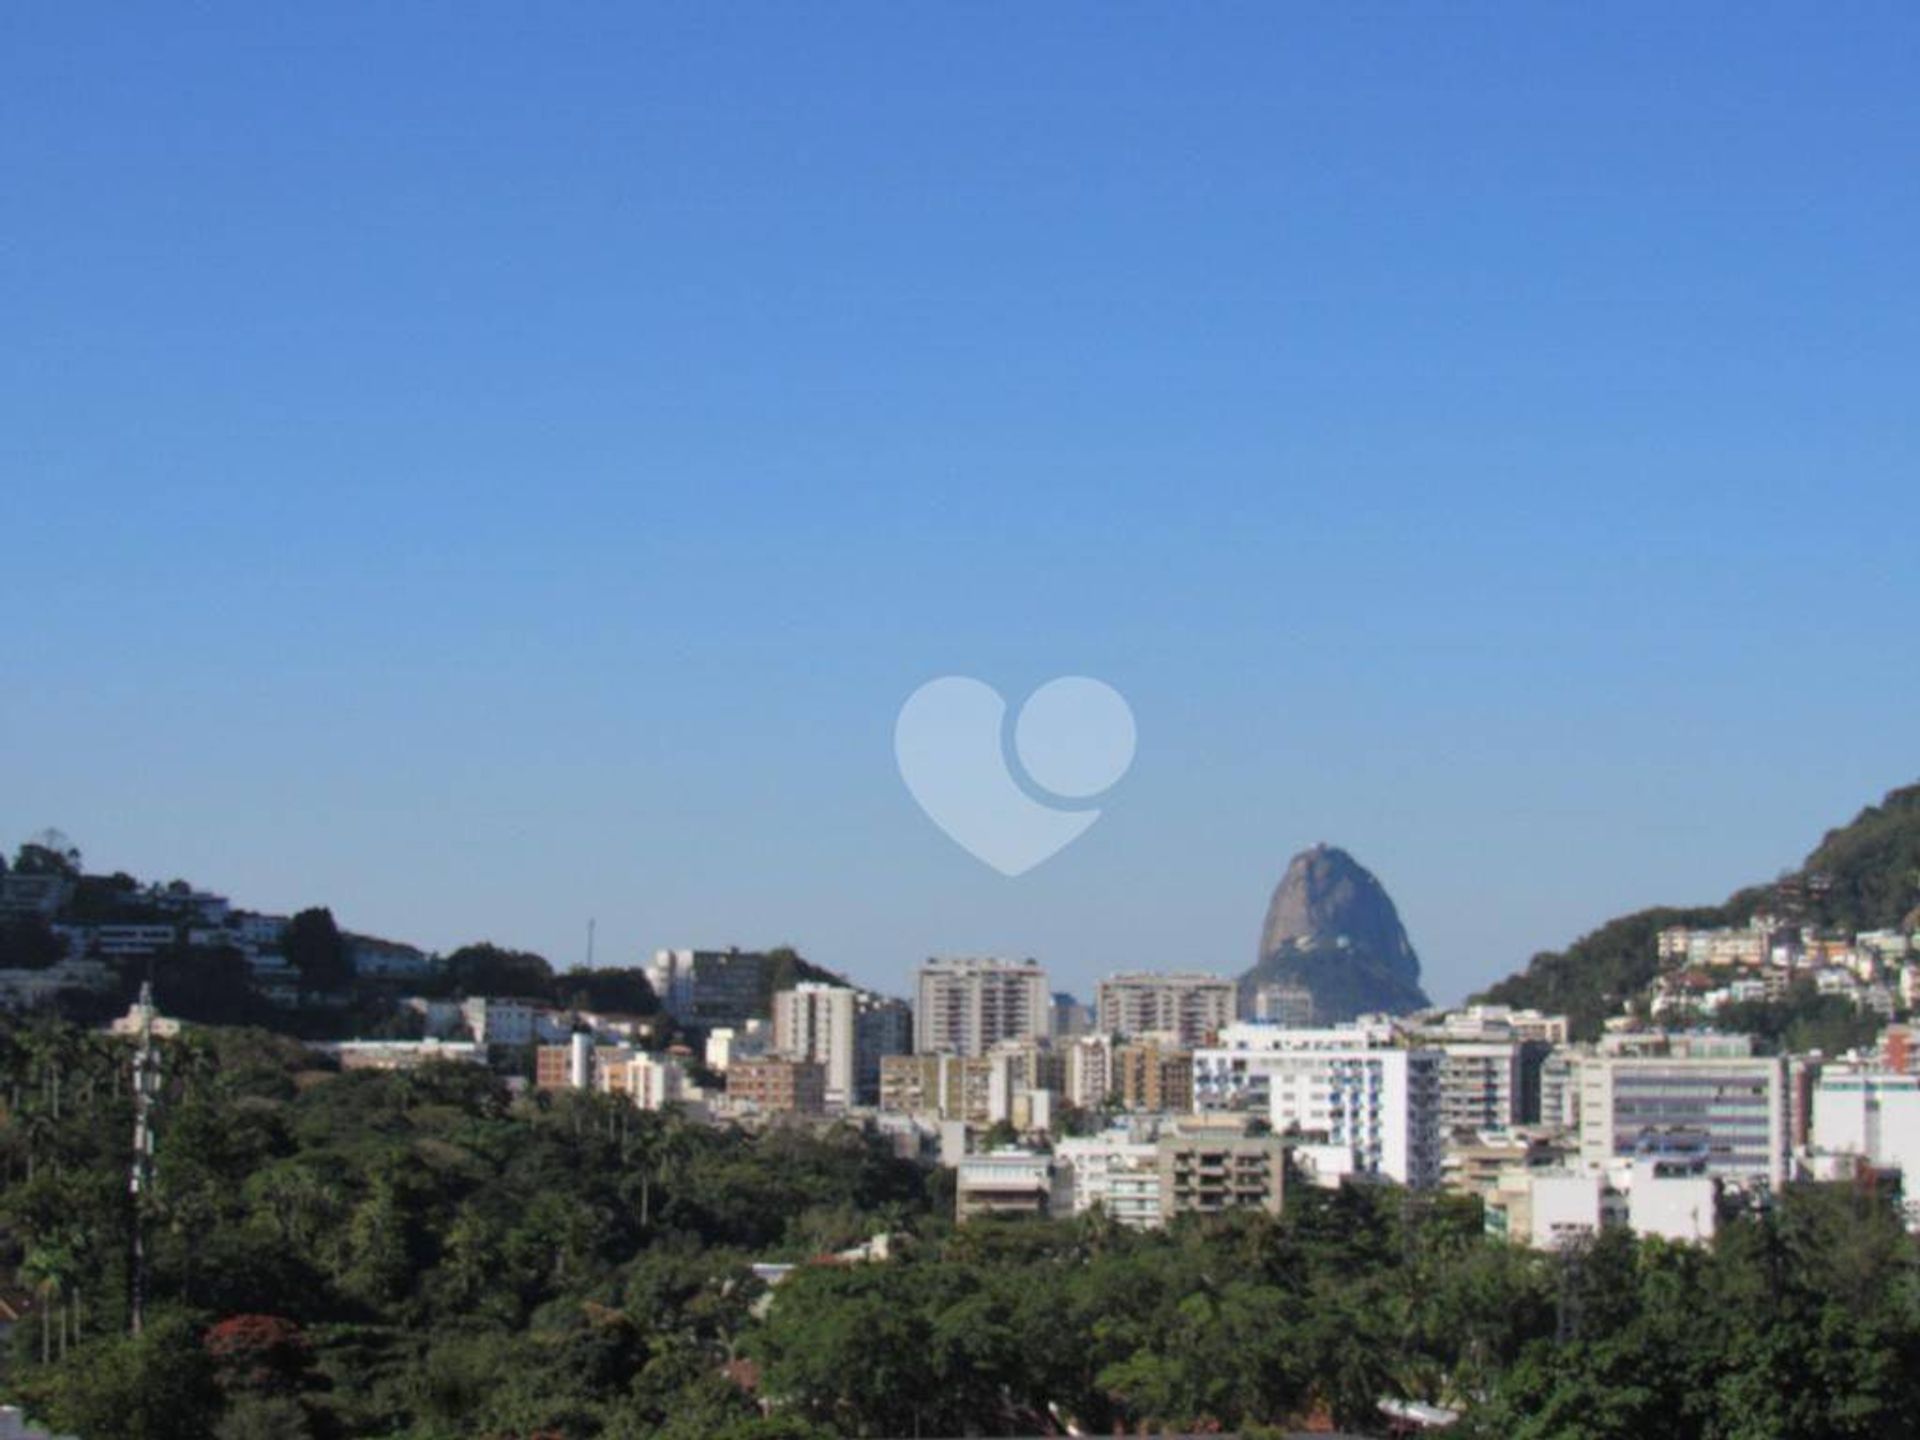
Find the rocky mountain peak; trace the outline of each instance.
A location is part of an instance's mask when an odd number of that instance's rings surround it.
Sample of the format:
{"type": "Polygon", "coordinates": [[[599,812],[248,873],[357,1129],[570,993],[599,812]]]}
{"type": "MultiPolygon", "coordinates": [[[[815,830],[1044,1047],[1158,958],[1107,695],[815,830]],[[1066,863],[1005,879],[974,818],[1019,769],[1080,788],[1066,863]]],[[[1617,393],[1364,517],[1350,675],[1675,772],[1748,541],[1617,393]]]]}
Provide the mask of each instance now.
{"type": "Polygon", "coordinates": [[[1419,985],[1419,960],[1392,901],[1380,881],[1345,850],[1322,842],[1293,856],[1271,897],[1262,930],[1256,965],[1241,978],[1242,994],[1249,997],[1259,984],[1291,981],[1313,993],[1316,1022],[1330,1023],[1368,1012],[1400,1013],[1425,1007],[1429,1002],[1419,985]]]}

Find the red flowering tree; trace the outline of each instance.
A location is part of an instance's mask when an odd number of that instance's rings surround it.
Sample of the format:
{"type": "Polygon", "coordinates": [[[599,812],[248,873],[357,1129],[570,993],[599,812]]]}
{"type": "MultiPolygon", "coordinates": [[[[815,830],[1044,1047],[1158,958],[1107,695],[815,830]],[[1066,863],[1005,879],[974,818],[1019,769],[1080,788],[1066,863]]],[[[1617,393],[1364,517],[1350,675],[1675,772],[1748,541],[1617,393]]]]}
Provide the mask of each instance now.
{"type": "Polygon", "coordinates": [[[311,1345],[300,1326],[291,1320],[271,1315],[246,1314],[228,1317],[208,1329],[202,1343],[216,1367],[216,1377],[223,1390],[261,1393],[289,1393],[299,1389],[312,1358],[311,1345]]]}

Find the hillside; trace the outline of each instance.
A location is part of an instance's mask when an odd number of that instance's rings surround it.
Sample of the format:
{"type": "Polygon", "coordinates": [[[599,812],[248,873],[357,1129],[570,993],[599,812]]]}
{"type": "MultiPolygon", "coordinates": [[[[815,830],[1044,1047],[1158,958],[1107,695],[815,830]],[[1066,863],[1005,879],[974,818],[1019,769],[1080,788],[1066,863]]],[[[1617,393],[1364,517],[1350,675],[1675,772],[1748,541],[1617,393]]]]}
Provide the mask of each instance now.
{"type": "Polygon", "coordinates": [[[1920,787],[1920,783],[1891,792],[1879,805],[1867,807],[1847,825],[1829,832],[1798,869],[1774,882],[1746,887],[1718,906],[1649,908],[1612,920],[1562,950],[1536,953],[1524,970],[1489,988],[1475,999],[1568,1014],[1576,1037],[1592,1038],[1626,998],[1645,988],[1659,972],[1654,937],[1665,927],[1679,925],[1702,928],[1741,924],[1763,909],[1803,918],[1809,924],[1851,930],[1916,927],[1920,914],[1920,787]]]}

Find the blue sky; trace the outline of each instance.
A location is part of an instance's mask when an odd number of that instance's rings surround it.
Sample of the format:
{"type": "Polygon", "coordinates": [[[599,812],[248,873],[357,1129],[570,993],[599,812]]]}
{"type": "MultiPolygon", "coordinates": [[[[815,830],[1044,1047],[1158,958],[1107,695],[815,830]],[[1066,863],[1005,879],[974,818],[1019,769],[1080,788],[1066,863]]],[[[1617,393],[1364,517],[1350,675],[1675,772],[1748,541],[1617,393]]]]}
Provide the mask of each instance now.
{"type": "Polygon", "coordinates": [[[7,615],[0,810],[9,841],[58,824],[102,867],[195,878],[264,909],[328,902],[346,925],[445,947],[482,936],[576,961],[595,916],[602,961],[670,945],[784,942],[887,989],[938,950],[1031,952],[1075,989],[1117,966],[1244,967],[1287,855],[1320,838],[1347,845],[1397,897],[1438,998],[1454,998],[1614,913],[1658,900],[1707,900],[1794,863],[1828,825],[1920,773],[1914,594],[1920,363],[1920,16],[1909,6],[566,6],[12,6],[0,21],[0,600],[7,615]],[[890,755],[894,713],[919,683],[975,674],[1015,700],[1056,674],[1098,675],[1132,702],[1139,755],[1087,837],[1017,881],[971,861],[913,809],[890,755]]]}

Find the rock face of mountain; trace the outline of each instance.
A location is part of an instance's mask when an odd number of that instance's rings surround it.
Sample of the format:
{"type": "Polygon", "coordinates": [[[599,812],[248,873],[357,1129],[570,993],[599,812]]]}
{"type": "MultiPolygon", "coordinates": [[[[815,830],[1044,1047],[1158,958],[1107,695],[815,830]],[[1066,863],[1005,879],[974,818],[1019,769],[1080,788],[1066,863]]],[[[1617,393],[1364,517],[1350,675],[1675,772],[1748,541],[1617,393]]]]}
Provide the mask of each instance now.
{"type": "Polygon", "coordinates": [[[1257,962],[1239,981],[1243,1005],[1251,1013],[1252,995],[1259,985],[1277,982],[1301,986],[1312,994],[1315,1023],[1332,1023],[1370,1012],[1404,1013],[1430,1004],[1419,983],[1419,962],[1393,903],[1378,879],[1343,850],[1322,843],[1295,856],[1273,893],[1262,930],[1257,962]]]}

